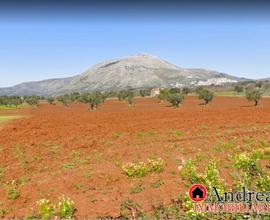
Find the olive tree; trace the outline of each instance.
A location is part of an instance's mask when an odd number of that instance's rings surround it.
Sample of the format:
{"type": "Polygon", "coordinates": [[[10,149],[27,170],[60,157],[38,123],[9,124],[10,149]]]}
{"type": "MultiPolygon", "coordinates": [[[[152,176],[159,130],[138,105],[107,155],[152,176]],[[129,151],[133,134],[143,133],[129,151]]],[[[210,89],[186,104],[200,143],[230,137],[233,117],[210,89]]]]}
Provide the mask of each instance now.
{"type": "Polygon", "coordinates": [[[34,105],[38,105],[39,101],[39,97],[35,96],[29,96],[25,98],[25,102],[28,104],[33,106],[34,105]]]}
{"type": "Polygon", "coordinates": [[[128,92],[123,90],[124,91],[120,91],[117,96],[119,101],[122,101],[126,99],[128,95],[128,92]]]}
{"type": "Polygon", "coordinates": [[[170,103],[171,103],[172,106],[176,108],[176,107],[180,107],[178,106],[183,102],[184,98],[184,95],[181,93],[169,93],[167,97],[167,101],[170,103]]]}
{"type": "Polygon", "coordinates": [[[202,100],[204,100],[204,104],[206,105],[213,100],[214,96],[214,93],[211,91],[206,89],[202,89],[200,90],[199,90],[198,94],[198,98],[202,100]]]}
{"type": "Polygon", "coordinates": [[[97,109],[97,108],[101,103],[105,102],[106,97],[105,95],[98,92],[94,93],[86,93],[82,95],[81,96],[80,101],[82,102],[90,105],[90,108],[92,111],[97,109]]]}
{"type": "Polygon", "coordinates": [[[65,96],[60,96],[56,99],[63,104],[65,106],[69,106],[71,103],[72,102],[69,96],[70,95],[63,95],[65,96]]]}
{"type": "Polygon", "coordinates": [[[234,90],[238,93],[244,92],[243,91],[243,87],[239,85],[238,85],[234,87],[234,90]]]}
{"type": "Polygon", "coordinates": [[[52,105],[54,102],[54,98],[53,97],[49,97],[46,99],[49,104],[52,105]]]}
{"type": "Polygon", "coordinates": [[[248,101],[254,101],[254,106],[257,106],[260,99],[261,99],[262,95],[262,94],[261,90],[257,89],[250,89],[246,91],[246,97],[248,101]]]}
{"type": "Polygon", "coordinates": [[[128,91],[127,98],[127,100],[130,108],[132,106],[134,97],[134,93],[132,91],[128,91]]]}
{"type": "Polygon", "coordinates": [[[169,90],[167,89],[162,89],[161,91],[160,89],[160,93],[157,97],[159,100],[163,101],[167,100],[167,98],[169,94],[169,90]]]}

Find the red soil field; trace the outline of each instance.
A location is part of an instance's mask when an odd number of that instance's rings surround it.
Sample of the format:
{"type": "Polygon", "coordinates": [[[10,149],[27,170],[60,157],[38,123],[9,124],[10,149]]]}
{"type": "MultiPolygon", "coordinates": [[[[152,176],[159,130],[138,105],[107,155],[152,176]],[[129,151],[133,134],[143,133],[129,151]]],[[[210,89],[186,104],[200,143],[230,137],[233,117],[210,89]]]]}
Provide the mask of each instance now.
{"type": "MultiPolygon", "coordinates": [[[[187,190],[179,174],[178,167],[185,160],[201,157],[198,167],[200,172],[212,157],[217,159],[222,178],[231,186],[232,180],[229,174],[231,169],[224,166],[230,163],[227,156],[235,151],[251,151],[243,143],[247,138],[261,140],[270,141],[270,99],[266,98],[262,99],[259,106],[255,107],[243,98],[233,97],[217,97],[207,106],[200,105],[200,101],[195,97],[188,96],[185,100],[182,107],[175,109],[170,107],[154,98],[136,98],[133,107],[129,108],[127,103],[116,100],[109,100],[96,111],[89,111],[88,105],[74,104],[69,107],[65,107],[59,104],[55,105],[42,104],[35,108],[1,112],[0,114],[22,114],[28,117],[12,121],[0,129],[0,166],[4,171],[0,178],[1,184],[14,179],[23,182],[19,187],[20,197],[14,200],[8,199],[5,189],[1,185],[0,192],[1,207],[9,210],[5,217],[21,217],[32,214],[36,208],[36,201],[43,198],[55,201],[61,194],[71,198],[75,203],[77,210],[75,214],[77,218],[91,218],[101,216],[107,216],[116,217],[120,216],[120,204],[128,198],[132,199],[142,205],[144,211],[150,211],[152,206],[161,203],[168,204],[181,193],[185,194],[187,190]],[[127,177],[122,170],[122,165],[135,160],[145,161],[152,156],[156,156],[165,160],[166,166],[163,172],[159,174],[152,173],[141,178],[127,177]],[[232,140],[236,142],[236,148],[223,151],[215,150],[216,144],[232,140]],[[143,191],[136,193],[131,193],[131,189],[139,184],[143,186],[143,191]],[[161,183],[158,187],[152,187],[157,180],[161,183]]],[[[266,166],[269,161],[264,161],[266,166]]]]}

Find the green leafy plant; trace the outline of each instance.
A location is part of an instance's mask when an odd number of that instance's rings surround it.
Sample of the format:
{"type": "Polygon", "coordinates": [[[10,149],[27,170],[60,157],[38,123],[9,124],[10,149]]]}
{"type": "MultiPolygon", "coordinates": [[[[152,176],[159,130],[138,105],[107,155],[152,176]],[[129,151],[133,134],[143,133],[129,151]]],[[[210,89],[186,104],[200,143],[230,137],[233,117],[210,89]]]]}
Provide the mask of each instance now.
{"type": "Polygon", "coordinates": [[[122,168],[125,174],[130,177],[135,177],[133,176],[141,177],[145,176],[148,172],[148,168],[146,164],[147,163],[141,162],[135,162],[131,163],[132,162],[128,163],[122,166],[122,168]]]}
{"type": "Polygon", "coordinates": [[[159,158],[149,158],[147,164],[149,172],[161,173],[163,170],[165,166],[165,163],[163,159],[159,158]]]}
{"type": "Polygon", "coordinates": [[[258,179],[256,184],[259,190],[263,191],[265,192],[270,191],[270,176],[264,175],[260,175],[258,179]]]}
{"type": "Polygon", "coordinates": [[[218,152],[222,152],[221,151],[230,149],[234,148],[235,144],[233,141],[229,141],[224,143],[219,143],[214,146],[214,150],[218,152]]]}
{"type": "Polygon", "coordinates": [[[49,200],[45,199],[41,199],[36,202],[37,203],[38,213],[38,217],[42,219],[50,219],[54,214],[54,207],[53,205],[49,200]]]}
{"type": "Polygon", "coordinates": [[[252,176],[256,176],[261,172],[260,168],[257,164],[255,159],[254,159],[249,155],[245,154],[247,153],[242,153],[240,154],[235,156],[235,167],[240,170],[247,173],[252,176]]]}
{"type": "Polygon", "coordinates": [[[180,176],[181,176],[183,180],[185,180],[187,185],[188,185],[200,182],[199,181],[199,177],[197,173],[197,170],[195,164],[193,160],[186,160],[183,165],[179,166],[178,168],[180,171],[180,176]]]}
{"type": "Polygon", "coordinates": [[[59,197],[59,201],[56,206],[56,212],[58,216],[64,219],[68,219],[73,217],[76,209],[75,210],[74,202],[69,198],[65,198],[64,196],[60,196],[62,197],[59,197]]]}
{"type": "Polygon", "coordinates": [[[73,169],[74,167],[74,163],[65,163],[63,166],[64,169],[73,169]]]}
{"type": "Polygon", "coordinates": [[[20,194],[18,190],[18,182],[14,181],[16,180],[12,180],[8,182],[5,185],[6,190],[8,198],[9,199],[13,199],[13,200],[17,199],[20,195],[20,194]]]}
{"type": "Polygon", "coordinates": [[[136,177],[134,176],[141,177],[142,177],[149,173],[153,172],[158,173],[162,172],[165,166],[165,163],[163,159],[159,158],[149,158],[147,162],[148,163],[142,162],[130,162],[122,166],[122,169],[127,176],[132,177],[136,177]]]}
{"type": "Polygon", "coordinates": [[[252,156],[252,154],[242,153],[233,157],[234,162],[235,161],[234,165],[238,171],[238,180],[235,185],[238,190],[244,186],[245,186],[250,189],[254,189],[256,186],[256,180],[264,175],[261,168],[257,163],[257,161],[256,157],[252,156]]]}
{"type": "Polygon", "coordinates": [[[215,186],[219,193],[223,193],[225,189],[225,185],[223,180],[221,179],[219,169],[217,168],[217,164],[215,160],[213,159],[212,158],[206,167],[204,172],[202,176],[202,181],[208,189],[208,190],[215,186]]]}

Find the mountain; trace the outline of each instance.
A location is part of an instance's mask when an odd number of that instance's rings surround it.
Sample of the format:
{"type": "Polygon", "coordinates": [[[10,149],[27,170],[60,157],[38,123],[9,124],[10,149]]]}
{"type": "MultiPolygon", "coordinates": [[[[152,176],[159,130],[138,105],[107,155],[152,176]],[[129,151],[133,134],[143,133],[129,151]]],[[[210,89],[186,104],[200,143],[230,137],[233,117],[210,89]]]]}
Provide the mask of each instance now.
{"type": "Polygon", "coordinates": [[[4,88],[0,88],[0,95],[41,95],[45,96],[56,95],[60,95],[75,92],[110,91],[116,90],[160,87],[180,87],[187,86],[208,85],[213,84],[217,85],[227,83],[232,83],[244,80],[230,75],[204,69],[187,69],[179,67],[155,56],[147,54],[139,54],[119,59],[105,61],[95,65],[93,67],[81,74],[73,77],[56,79],[52,79],[34,82],[30,82],[22,83],[12,87],[4,88]]]}

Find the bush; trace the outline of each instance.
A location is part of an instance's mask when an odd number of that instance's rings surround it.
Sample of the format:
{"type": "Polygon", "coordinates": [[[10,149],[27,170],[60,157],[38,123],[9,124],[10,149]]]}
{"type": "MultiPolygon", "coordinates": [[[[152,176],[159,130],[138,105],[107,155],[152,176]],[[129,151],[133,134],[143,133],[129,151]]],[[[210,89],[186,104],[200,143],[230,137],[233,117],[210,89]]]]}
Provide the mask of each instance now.
{"type": "Polygon", "coordinates": [[[243,91],[243,87],[238,85],[234,87],[234,90],[238,93],[244,92],[243,91]]]}
{"type": "Polygon", "coordinates": [[[46,99],[47,101],[51,106],[52,103],[53,105],[54,99],[53,97],[49,97],[46,99]]]}
{"type": "Polygon", "coordinates": [[[169,90],[165,89],[161,89],[163,90],[160,90],[160,94],[157,96],[159,100],[163,101],[167,100],[167,98],[169,94],[169,90]]]}
{"type": "Polygon", "coordinates": [[[212,101],[214,97],[214,93],[211,91],[205,89],[201,89],[200,91],[199,89],[198,95],[199,99],[204,100],[205,103],[203,104],[207,105],[210,101],[212,101]]]}
{"type": "Polygon", "coordinates": [[[25,98],[25,102],[30,105],[33,106],[33,105],[37,105],[39,102],[39,97],[35,96],[29,96],[25,98]]]}
{"type": "Polygon", "coordinates": [[[141,97],[150,96],[151,91],[149,90],[140,90],[139,92],[141,97]]]}
{"type": "MultiPolygon", "coordinates": [[[[264,175],[263,174],[261,168],[257,163],[255,158],[252,158],[252,156],[248,154],[244,153],[242,153],[237,155],[233,158],[235,162],[234,166],[236,167],[239,172],[239,179],[237,183],[236,182],[236,187],[237,189],[241,189],[244,185],[245,186],[250,189],[253,189],[255,186],[255,181],[257,181],[259,176],[260,177],[264,175]]],[[[261,186],[265,185],[262,183],[265,181],[260,181],[262,182],[258,184],[261,186]]]]}
{"type": "Polygon", "coordinates": [[[69,96],[70,95],[63,95],[65,96],[60,96],[56,99],[63,104],[63,105],[68,106],[71,104],[71,100],[69,96]]]}
{"type": "Polygon", "coordinates": [[[148,172],[148,168],[146,163],[142,162],[137,162],[131,163],[132,162],[128,163],[122,166],[122,168],[125,174],[130,177],[136,177],[134,176],[141,177],[145,176],[148,172]]]}
{"type": "Polygon", "coordinates": [[[125,174],[130,177],[142,177],[151,172],[158,173],[162,172],[165,166],[165,163],[163,159],[159,158],[149,158],[147,162],[148,163],[142,162],[138,162],[128,163],[122,166],[122,168],[125,174]]]}
{"type": "Polygon", "coordinates": [[[182,93],[185,95],[186,95],[192,92],[192,89],[188,88],[189,87],[185,87],[182,89],[182,93]]]}
{"type": "Polygon", "coordinates": [[[264,191],[270,191],[270,177],[266,175],[260,175],[260,176],[257,181],[257,184],[256,184],[259,190],[264,191]]]}
{"type": "Polygon", "coordinates": [[[58,216],[62,218],[63,219],[68,219],[72,217],[73,217],[75,210],[76,210],[74,206],[74,202],[68,198],[63,197],[65,196],[61,196],[60,198],[59,196],[59,201],[56,207],[57,212],[58,216]]]}
{"type": "Polygon", "coordinates": [[[68,198],[63,197],[65,196],[60,196],[59,199],[58,203],[55,205],[49,200],[45,199],[41,199],[37,201],[38,216],[37,217],[41,219],[52,219],[53,216],[57,216],[61,218],[62,219],[69,219],[73,217],[76,210],[74,204],[74,202],[68,198]]]}
{"type": "Polygon", "coordinates": [[[199,181],[199,176],[198,176],[196,167],[193,160],[188,160],[183,164],[184,165],[177,168],[180,170],[180,176],[181,176],[183,180],[187,180],[189,182],[185,183],[188,185],[196,183],[200,182],[199,181]]]}
{"type": "Polygon", "coordinates": [[[8,198],[9,199],[15,200],[16,199],[20,196],[20,194],[17,188],[18,188],[18,183],[14,180],[11,181],[6,183],[5,185],[8,198]]]}
{"type": "Polygon", "coordinates": [[[119,101],[122,101],[126,99],[128,95],[128,91],[123,91],[125,90],[121,91],[120,91],[117,96],[119,101]]]}
{"type": "Polygon", "coordinates": [[[257,165],[256,160],[251,157],[252,156],[245,154],[247,153],[243,153],[238,155],[234,158],[235,160],[235,167],[240,170],[244,172],[247,172],[249,176],[254,176],[258,175],[261,171],[259,166],[257,165]]]}
{"type": "Polygon", "coordinates": [[[44,199],[41,199],[37,201],[38,213],[38,217],[42,219],[51,219],[51,218],[54,214],[54,208],[52,203],[48,200],[44,199]]]}
{"type": "Polygon", "coordinates": [[[169,93],[167,97],[167,101],[172,104],[173,107],[179,107],[179,104],[183,102],[184,98],[184,95],[181,93],[169,93]]]}
{"type": "Polygon", "coordinates": [[[208,164],[205,170],[203,175],[202,176],[203,183],[205,184],[208,189],[208,190],[215,186],[217,189],[219,193],[223,193],[225,189],[225,185],[223,181],[220,177],[220,172],[218,168],[217,167],[216,161],[212,159],[208,164]]]}
{"type": "Polygon", "coordinates": [[[246,91],[246,97],[248,101],[253,101],[256,103],[253,105],[257,106],[260,99],[261,99],[262,95],[262,94],[261,90],[257,89],[250,89],[246,91]]]}

